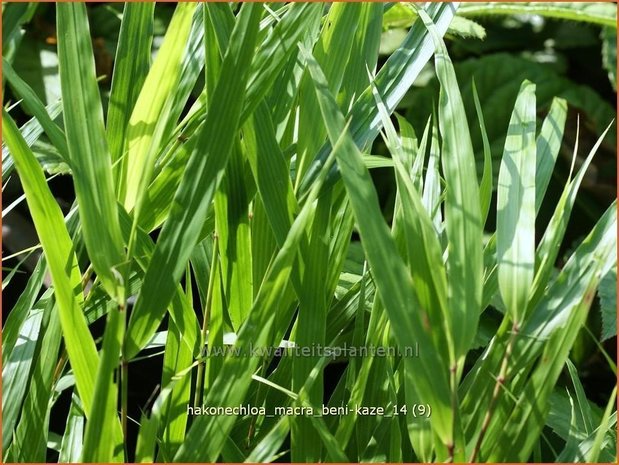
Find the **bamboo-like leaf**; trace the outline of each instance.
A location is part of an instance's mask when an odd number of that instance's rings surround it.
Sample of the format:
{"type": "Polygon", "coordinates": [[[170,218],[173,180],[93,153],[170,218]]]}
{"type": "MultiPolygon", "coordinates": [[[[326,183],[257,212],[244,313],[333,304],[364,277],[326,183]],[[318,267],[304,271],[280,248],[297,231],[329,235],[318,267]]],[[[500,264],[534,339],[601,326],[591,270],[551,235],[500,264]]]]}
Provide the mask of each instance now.
{"type": "Polygon", "coordinates": [[[168,126],[174,93],[181,78],[182,62],[196,4],[187,3],[178,5],[157,57],[146,78],[129,119],[125,137],[127,154],[119,166],[118,184],[120,188],[120,198],[128,212],[137,206],[134,221],[138,220],[141,199],[151,179],[155,161],[160,145],[165,139],[165,130],[168,126]]]}
{"type": "Polygon", "coordinates": [[[341,108],[348,109],[356,97],[362,93],[370,84],[367,70],[374,76],[378,60],[382,29],[384,4],[376,2],[361,3],[361,10],[353,44],[342,84],[342,92],[340,102],[341,108]]]}
{"type": "Polygon", "coordinates": [[[150,66],[151,48],[152,44],[154,3],[137,3],[127,2],[124,8],[115,59],[115,64],[112,78],[106,125],[110,153],[112,161],[115,162],[124,156],[125,138],[131,114],[142,87],[150,66]]]}
{"type": "MultiPolygon", "coordinates": [[[[351,203],[361,235],[364,248],[373,276],[390,319],[394,333],[401,347],[413,347],[416,342],[427,347],[432,347],[430,326],[423,321],[427,319],[426,310],[421,308],[413,290],[410,274],[397,252],[395,244],[382,217],[378,203],[378,199],[367,170],[363,165],[361,155],[352,138],[345,128],[344,119],[328,89],[324,76],[315,60],[306,52],[309,69],[315,84],[316,93],[320,104],[323,120],[332,144],[342,137],[340,150],[334,150],[351,203]]],[[[451,439],[451,426],[450,399],[447,371],[435,369],[444,365],[437,351],[427,351],[426,357],[414,360],[410,358],[403,359],[411,368],[424,370],[428,376],[416,379],[422,403],[428,402],[433,405],[433,428],[438,437],[447,445],[451,439]]]]}
{"type": "MultiPolygon", "coordinates": [[[[187,406],[189,402],[191,383],[191,376],[185,376],[176,382],[170,394],[168,401],[164,404],[163,419],[164,430],[159,454],[160,460],[164,458],[170,459],[177,451],[184,439],[188,419],[187,406]]],[[[192,352],[182,341],[180,332],[174,323],[170,321],[166,342],[162,386],[166,386],[172,382],[175,376],[192,366],[193,358],[192,352]]]]}
{"type": "MultiPolygon", "coordinates": [[[[85,243],[95,271],[112,297],[121,301],[124,293],[120,267],[124,259],[123,244],[120,230],[113,186],[111,158],[107,149],[100,96],[96,80],[94,59],[85,4],[81,3],[57,4],[58,48],[64,111],[64,119],[69,151],[69,160],[74,176],[74,182],[85,243]],[[101,228],[103,222],[107,227],[101,228]]],[[[89,406],[85,403],[87,411],[89,406]]]]}
{"type": "Polygon", "coordinates": [[[191,251],[198,240],[200,229],[233,145],[241,110],[248,69],[253,53],[261,11],[258,6],[248,4],[243,7],[222,66],[222,73],[211,103],[207,118],[197,144],[190,156],[183,179],[177,191],[171,213],[162,230],[145,277],[143,286],[130,319],[126,343],[127,357],[132,359],[150,338],[159,324],[160,319],[173,294],[176,283],[180,280],[191,251]]]}
{"type": "Polygon", "coordinates": [[[529,307],[534,306],[540,299],[551,277],[554,265],[559,252],[576,199],[581,184],[590,165],[606,134],[610,128],[610,125],[596,142],[574,178],[566,184],[544,234],[536,251],[535,276],[531,286],[529,307]]]}
{"type": "Polygon", "coordinates": [[[22,409],[27,414],[22,414],[14,433],[13,443],[4,456],[9,461],[31,463],[45,461],[48,435],[47,421],[41,419],[46,419],[52,395],[53,376],[62,339],[62,332],[58,309],[54,304],[53,299],[49,298],[43,303],[46,307],[43,323],[44,333],[42,338],[39,353],[33,368],[27,394],[22,409]]]}
{"type": "MultiPolygon", "coordinates": [[[[37,119],[33,117],[20,128],[20,132],[25,140],[28,147],[32,147],[44,131],[44,129],[37,119]]],[[[5,183],[8,179],[14,169],[14,163],[10,154],[10,152],[3,140],[2,147],[2,182],[5,183]]],[[[45,108],[47,112],[52,120],[56,118],[61,113],[62,107],[61,101],[59,101],[49,105],[45,108]]]]}
{"type": "Polygon", "coordinates": [[[117,428],[119,424],[116,409],[118,398],[118,375],[117,371],[119,364],[122,340],[125,329],[125,318],[124,309],[116,307],[108,312],[99,365],[96,378],[93,403],[86,427],[81,460],[85,462],[123,462],[124,455],[122,438],[117,428]]]}
{"type": "Polygon", "coordinates": [[[514,322],[520,323],[526,309],[531,285],[533,281],[535,260],[535,171],[536,163],[535,126],[536,118],[535,95],[535,85],[526,80],[522,85],[511,118],[499,175],[497,191],[497,254],[499,289],[507,310],[514,322]]]}
{"type": "Polygon", "coordinates": [[[84,316],[79,307],[79,303],[82,299],[81,288],[81,278],[73,250],[73,244],[67,232],[61,211],[48,188],[43,173],[34,156],[25,143],[11,117],[3,110],[2,124],[4,140],[11,151],[21,178],[27,201],[45,254],[55,291],[65,344],[69,355],[69,360],[75,374],[78,391],[88,417],[93,401],[95,375],[98,364],[98,356],[84,316]]]}
{"type": "MultiPolygon", "coordinates": [[[[425,64],[430,60],[435,48],[434,42],[420,21],[416,21],[398,50],[392,54],[377,74],[374,83],[384,101],[389,113],[393,112],[412,84],[425,64]]],[[[371,88],[367,87],[355,102],[349,113],[351,122],[351,133],[357,146],[363,150],[367,149],[378,135],[381,128],[381,119],[376,108],[371,88]]],[[[428,13],[436,25],[437,33],[444,34],[458,7],[458,3],[429,3],[428,8],[428,13]]],[[[330,148],[328,144],[323,146],[308,171],[299,187],[298,191],[302,193],[307,191],[313,180],[328,155],[330,148]]],[[[339,176],[335,170],[331,175],[330,183],[339,176]]]]}
{"type": "Polygon", "coordinates": [[[406,157],[380,96],[376,93],[377,105],[383,119],[383,125],[386,131],[386,143],[394,159],[399,198],[402,211],[402,226],[406,234],[405,240],[409,265],[414,285],[421,308],[428,309],[427,311],[431,326],[442,329],[433,332],[434,345],[446,361],[451,358],[451,363],[455,363],[451,315],[447,306],[448,285],[446,271],[443,263],[441,246],[429,215],[423,205],[419,190],[415,188],[405,166],[406,157]]]}
{"type": "Polygon", "coordinates": [[[466,353],[476,334],[480,310],[483,272],[482,253],[482,228],[478,186],[474,155],[467,120],[453,66],[447,54],[445,46],[430,18],[424,10],[419,9],[418,13],[431,35],[436,45],[435,60],[436,71],[441,87],[439,98],[438,120],[442,141],[442,162],[446,185],[445,214],[445,226],[450,245],[447,260],[447,270],[449,278],[449,306],[453,316],[454,341],[456,357],[458,360],[466,353]]]}
{"type": "MultiPolygon", "coordinates": [[[[238,350],[228,357],[218,373],[205,401],[205,405],[225,406],[238,405],[244,398],[259,360],[254,351],[270,346],[277,340],[274,334],[273,325],[277,315],[271,310],[280,304],[283,294],[288,287],[292,264],[298,247],[312,214],[314,203],[323,184],[330,164],[327,164],[309,195],[305,204],[296,218],[284,243],[273,262],[254,301],[252,309],[246,321],[239,331],[235,345],[238,350]],[[235,384],[229,383],[230,379],[236,379],[235,384]]],[[[232,427],[234,420],[234,416],[200,416],[194,420],[185,441],[174,458],[175,461],[213,461],[217,459],[224,445],[224,439],[232,427]],[[206,447],[194,447],[199,444],[206,444],[206,447]]]]}
{"type": "Polygon", "coordinates": [[[3,366],[5,366],[8,358],[11,353],[18,339],[20,330],[36,300],[44,280],[46,269],[45,259],[41,256],[24,290],[15,305],[8,314],[2,330],[2,346],[3,366]]]}
{"type": "Polygon", "coordinates": [[[49,138],[64,160],[68,160],[69,156],[67,143],[63,132],[53,121],[52,117],[48,112],[48,110],[40,100],[32,88],[20,78],[10,64],[3,58],[2,67],[3,76],[6,78],[16,93],[21,98],[26,109],[30,113],[35,117],[49,138]]]}
{"type": "Polygon", "coordinates": [[[65,432],[62,439],[61,448],[59,454],[59,462],[71,463],[72,462],[78,462],[81,456],[83,440],[84,426],[84,416],[78,404],[78,400],[74,397],[72,401],[66,424],[65,432]]]}
{"type": "Polygon", "coordinates": [[[477,116],[479,123],[483,143],[484,161],[483,173],[480,185],[480,206],[482,225],[485,225],[488,216],[493,190],[493,181],[492,158],[488,136],[486,131],[484,119],[475,84],[473,83],[473,94],[477,116]]]}
{"type": "Polygon", "coordinates": [[[21,326],[18,338],[8,354],[6,362],[3,361],[2,374],[2,390],[3,450],[7,448],[10,442],[26,392],[30,372],[40,332],[43,315],[43,308],[34,307],[29,313],[21,326]]]}
{"type": "Polygon", "coordinates": [[[567,114],[567,104],[565,100],[556,98],[553,100],[549,111],[543,122],[539,135],[536,140],[536,181],[535,208],[536,214],[539,213],[547,188],[551,178],[561,145],[567,114]]]}
{"type": "MultiPolygon", "coordinates": [[[[519,390],[518,409],[508,408],[506,417],[497,418],[497,426],[491,427],[492,433],[487,439],[488,450],[493,449],[492,455],[486,457],[495,460],[508,456],[527,460],[537,435],[530,432],[542,430],[552,388],[564,365],[574,340],[583,324],[601,277],[607,270],[616,265],[616,202],[614,202],[600,219],[586,239],[581,243],[539,303],[522,329],[520,343],[527,351],[517,346],[514,350],[514,365],[531,367],[536,359],[541,356],[540,362],[527,381],[519,390]],[[530,396],[535,389],[536,395],[530,396]]],[[[514,401],[506,397],[511,407],[514,401]]]]}

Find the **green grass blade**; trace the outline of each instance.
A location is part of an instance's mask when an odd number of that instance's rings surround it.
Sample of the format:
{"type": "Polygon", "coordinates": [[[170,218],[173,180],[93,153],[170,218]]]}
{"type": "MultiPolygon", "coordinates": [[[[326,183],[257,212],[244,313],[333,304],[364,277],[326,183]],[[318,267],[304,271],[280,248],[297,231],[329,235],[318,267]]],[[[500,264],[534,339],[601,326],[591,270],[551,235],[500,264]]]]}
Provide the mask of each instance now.
{"type": "Polygon", "coordinates": [[[2,441],[4,451],[9,446],[18,417],[21,410],[22,402],[25,396],[38,338],[39,338],[43,316],[43,309],[35,306],[28,314],[21,326],[15,346],[7,353],[7,361],[3,361],[2,372],[2,441]]]}
{"type": "Polygon", "coordinates": [[[240,121],[244,122],[260,103],[262,99],[272,87],[274,82],[279,79],[282,70],[291,57],[298,53],[296,45],[307,33],[309,27],[316,22],[322,12],[322,5],[315,3],[306,3],[301,2],[290,4],[290,8],[260,45],[251,67],[251,72],[247,87],[247,95],[240,121]]]}
{"type": "Polygon", "coordinates": [[[509,415],[499,420],[487,440],[487,447],[494,451],[486,458],[496,461],[506,457],[516,457],[520,460],[526,460],[544,424],[544,415],[548,407],[549,397],[577,335],[583,325],[601,278],[606,271],[616,265],[616,202],[614,202],[596,224],[591,232],[572,255],[557,278],[553,282],[522,328],[520,342],[527,350],[516,347],[513,354],[515,366],[536,366],[534,371],[519,390],[518,409],[507,408],[509,415]],[[539,358],[539,363],[534,365],[534,361],[539,358]]]}
{"type": "Polygon", "coordinates": [[[243,7],[222,66],[222,73],[209,108],[207,118],[196,146],[190,156],[183,178],[175,196],[171,213],[162,230],[145,277],[143,286],[130,319],[126,342],[127,358],[133,358],[150,338],[159,324],[162,315],[173,294],[176,283],[180,280],[191,251],[196,243],[210,203],[227,162],[237,131],[247,78],[247,72],[253,53],[261,11],[259,6],[247,4],[243,7]]]}
{"type": "Polygon", "coordinates": [[[553,172],[560,148],[567,116],[567,102],[562,99],[555,98],[552,102],[551,107],[546,117],[543,122],[542,127],[536,141],[536,150],[537,154],[536,163],[536,194],[535,205],[536,215],[539,211],[553,172]]]}
{"type": "Polygon", "coordinates": [[[83,442],[84,424],[84,415],[75,397],[73,398],[67,419],[65,431],[62,439],[61,448],[59,454],[59,462],[67,463],[78,462],[81,456],[83,442]]]}
{"type": "Polygon", "coordinates": [[[586,460],[592,463],[598,461],[601,454],[604,441],[608,435],[612,437],[609,433],[612,431],[613,423],[616,427],[616,411],[612,413],[613,408],[616,409],[617,387],[615,386],[612,392],[606,408],[595,435],[593,444],[586,458],[586,460]],[[610,419],[614,416],[614,420],[610,419]]]}
{"type": "Polygon", "coordinates": [[[68,148],[64,133],[53,120],[47,109],[31,87],[24,81],[20,78],[10,64],[3,58],[2,67],[3,76],[8,80],[9,84],[21,99],[25,109],[35,117],[49,138],[52,143],[65,161],[69,158],[68,148]]]}
{"type": "Polygon", "coordinates": [[[536,251],[535,274],[531,289],[529,307],[533,306],[538,302],[545,290],[551,277],[568,225],[578,192],[586,173],[610,126],[609,126],[596,142],[574,178],[566,184],[552,216],[536,251]]]}
{"type": "MultiPolygon", "coordinates": [[[[260,359],[252,350],[259,350],[277,343],[277,333],[283,333],[290,321],[272,311],[276,306],[280,309],[283,295],[288,289],[291,270],[301,240],[305,235],[305,230],[312,215],[315,201],[322,186],[330,164],[326,164],[321,175],[308,196],[307,201],[296,218],[284,243],[273,262],[254,301],[252,309],[246,321],[239,331],[235,345],[239,355],[234,354],[226,359],[209,391],[204,405],[225,406],[239,405],[244,399],[260,359]],[[273,328],[276,316],[280,317],[278,322],[282,328],[273,328]]],[[[236,419],[232,416],[199,416],[194,421],[182,446],[174,458],[175,461],[215,461],[224,446],[225,440],[236,419]]]]}
{"type": "Polygon", "coordinates": [[[283,244],[290,228],[293,218],[299,207],[293,189],[288,165],[278,144],[270,114],[266,103],[258,106],[251,120],[251,124],[246,124],[244,128],[245,136],[243,143],[259,194],[265,206],[265,212],[269,220],[275,239],[280,247],[283,244]]]}
{"type": "Polygon", "coordinates": [[[45,258],[40,258],[24,290],[20,295],[18,300],[8,314],[2,329],[2,357],[3,367],[7,362],[7,358],[12,352],[13,348],[18,340],[19,332],[30,310],[33,306],[36,300],[44,280],[46,269],[45,258]]]}
{"type": "Polygon", "coordinates": [[[214,196],[215,226],[218,237],[219,256],[226,298],[228,305],[228,311],[234,330],[238,329],[247,316],[253,299],[253,284],[250,223],[249,214],[250,201],[254,187],[248,174],[240,148],[240,143],[236,143],[232,150],[226,169],[218,189],[214,196]]]}
{"type": "MultiPolygon", "coordinates": [[[[33,117],[20,127],[20,132],[25,140],[28,147],[32,147],[44,131],[42,126],[37,119],[33,117]]],[[[2,147],[2,182],[6,183],[14,168],[14,162],[6,145],[3,140],[2,147]]],[[[53,121],[62,111],[62,104],[60,100],[47,106],[45,109],[53,121]]]]}
{"type": "Polygon", "coordinates": [[[499,176],[497,191],[497,248],[498,280],[500,293],[507,310],[515,323],[520,324],[527,305],[530,290],[534,275],[535,255],[535,178],[536,156],[535,133],[536,114],[535,85],[525,80],[521,87],[509,125],[499,176]]]}
{"type": "Polygon", "coordinates": [[[426,308],[431,327],[442,329],[433,333],[434,346],[442,355],[445,360],[451,359],[454,364],[453,331],[451,317],[447,304],[448,288],[446,272],[442,256],[442,249],[429,215],[424,208],[419,191],[413,184],[414,180],[407,172],[405,164],[407,157],[380,96],[376,94],[377,104],[383,120],[383,125],[386,131],[386,143],[394,159],[398,192],[402,213],[402,226],[405,238],[408,261],[414,285],[421,308],[426,308]]]}
{"type": "MultiPolygon", "coordinates": [[[[361,12],[360,3],[334,3],[325,19],[325,24],[314,47],[314,56],[323,69],[333,95],[338,95],[352,47],[361,12]]],[[[311,91],[312,85],[310,76],[306,73],[300,84],[299,113],[299,126],[306,129],[299,133],[297,144],[298,157],[295,174],[297,183],[301,180],[325,138],[325,132],[322,125],[314,124],[320,113],[316,100],[311,91]]]]}
{"type": "Polygon", "coordinates": [[[118,182],[121,189],[120,198],[129,212],[139,203],[151,179],[156,156],[160,145],[165,139],[165,130],[168,125],[174,94],[181,78],[182,62],[196,4],[185,3],[178,5],[163,43],[151,68],[146,77],[130,117],[126,133],[126,156],[119,165],[120,171],[118,182]]]}
{"type": "Polygon", "coordinates": [[[487,134],[482,110],[474,81],[473,82],[473,96],[483,144],[484,162],[483,173],[480,185],[480,206],[482,225],[485,225],[489,213],[493,190],[492,154],[490,149],[490,145],[487,134]]]}
{"type": "MultiPolygon", "coordinates": [[[[191,376],[184,376],[175,383],[168,400],[164,405],[162,423],[164,430],[159,453],[159,462],[165,457],[167,462],[177,451],[184,439],[188,419],[187,408],[190,398],[191,376]]],[[[192,352],[182,341],[182,335],[172,320],[169,325],[164,357],[164,365],[162,386],[166,386],[174,380],[176,375],[191,367],[193,360],[192,352]]]]}
{"type": "Polygon", "coordinates": [[[342,94],[339,102],[342,108],[347,109],[352,103],[370,84],[367,70],[373,75],[377,66],[382,29],[382,24],[384,5],[378,2],[361,3],[360,17],[353,41],[353,45],[342,83],[342,94]]]}
{"type": "Polygon", "coordinates": [[[132,111],[137,100],[150,66],[153,31],[153,18],[155,3],[135,3],[127,2],[124,7],[116,52],[114,70],[112,76],[111,88],[107,116],[107,138],[112,161],[116,162],[124,155],[125,139],[132,111]]]}
{"type": "Polygon", "coordinates": [[[44,333],[39,353],[31,375],[31,380],[22,410],[25,413],[21,416],[14,435],[14,439],[9,451],[10,457],[9,461],[30,463],[46,461],[46,456],[48,430],[46,421],[40,421],[49,417],[48,413],[53,392],[54,372],[57,363],[58,353],[61,345],[62,335],[60,320],[58,313],[59,308],[53,304],[52,299],[48,298],[46,304],[47,317],[43,320],[44,333]]]}
{"type": "MultiPolygon", "coordinates": [[[[435,48],[434,43],[421,21],[416,21],[398,50],[392,54],[377,74],[374,83],[384,100],[389,112],[393,112],[433,53],[435,48]]],[[[355,102],[349,113],[351,133],[356,144],[363,150],[368,149],[378,134],[381,128],[381,119],[376,108],[371,88],[367,87],[355,102]]],[[[429,3],[428,8],[428,13],[435,23],[438,33],[443,34],[455,13],[457,5],[445,3],[429,3]]],[[[309,168],[298,190],[302,193],[306,192],[329,153],[330,149],[329,145],[324,145],[309,168]]],[[[330,183],[339,176],[335,170],[330,177],[330,183]]]]}
{"type": "Polygon", "coordinates": [[[88,415],[93,402],[95,374],[98,364],[98,357],[95,345],[79,305],[83,298],[81,292],[81,278],[74,252],[74,246],[67,232],[62,214],[45,181],[43,173],[34,156],[25,143],[11,117],[4,110],[2,120],[3,136],[14,158],[26,197],[48,265],[55,291],[64,339],[72,368],[75,374],[78,392],[88,415]]]}
{"type": "Polygon", "coordinates": [[[123,440],[120,434],[117,412],[119,378],[117,369],[119,365],[122,340],[125,328],[125,317],[124,310],[116,307],[108,312],[102,346],[100,360],[95,383],[93,403],[86,427],[81,460],[85,462],[97,463],[106,462],[124,462],[123,440]]]}
{"type": "Polygon", "coordinates": [[[85,243],[95,271],[112,297],[118,299],[123,299],[123,284],[119,277],[121,263],[124,259],[123,242],[121,237],[112,179],[112,166],[106,142],[100,96],[95,74],[95,66],[85,3],[57,4],[57,17],[59,68],[62,76],[61,84],[63,99],[65,127],[69,149],[69,155],[85,243]],[[101,228],[103,222],[107,227],[101,228]]]}
{"type": "Polygon", "coordinates": [[[442,232],[443,227],[442,214],[440,206],[442,192],[441,179],[439,171],[441,152],[437,125],[433,123],[429,157],[427,167],[426,176],[424,182],[423,200],[425,209],[431,216],[434,226],[438,233],[442,232]]]}
{"type": "MultiPolygon", "coordinates": [[[[315,89],[321,109],[323,120],[333,146],[342,137],[339,150],[334,150],[359,229],[369,265],[387,312],[400,347],[414,347],[416,343],[428,347],[432,346],[431,328],[423,321],[428,317],[419,305],[413,289],[410,274],[398,252],[380,211],[377,195],[360,153],[352,138],[345,128],[344,119],[327,87],[324,76],[315,60],[306,52],[309,69],[315,84],[315,89]]],[[[452,416],[450,410],[448,372],[435,369],[446,365],[437,352],[432,350],[427,352],[423,358],[417,359],[405,358],[403,363],[408,363],[411,368],[423,370],[427,376],[416,378],[420,395],[419,402],[433,404],[433,427],[440,440],[447,445],[450,440],[452,416]]]]}
{"type": "MultiPolygon", "coordinates": [[[[333,261],[329,254],[331,195],[325,193],[319,199],[315,208],[315,216],[309,232],[310,239],[307,247],[302,247],[305,256],[303,273],[299,299],[299,308],[296,325],[304,330],[295,332],[295,343],[301,347],[310,347],[319,344],[324,346],[326,334],[326,319],[328,302],[330,293],[325,282],[330,260],[333,261]]],[[[316,443],[321,439],[332,460],[340,460],[345,456],[332,447],[332,436],[322,427],[324,426],[304,417],[298,417],[291,422],[291,457],[293,461],[306,462],[318,461],[321,457],[321,447],[316,443]]],[[[303,386],[319,357],[293,357],[292,388],[295,392],[303,386]]],[[[322,404],[324,399],[322,375],[318,377],[318,382],[307,392],[309,404],[318,406],[322,404]]]]}
{"type": "Polygon", "coordinates": [[[447,260],[447,270],[449,278],[449,306],[453,315],[454,341],[456,358],[460,359],[467,351],[475,337],[480,313],[483,273],[482,250],[482,226],[475,160],[466,116],[453,66],[437,30],[425,10],[419,9],[418,14],[431,34],[436,45],[435,64],[437,75],[441,86],[439,98],[438,120],[442,143],[442,162],[446,185],[446,197],[444,205],[446,231],[449,242],[449,254],[447,260]]]}

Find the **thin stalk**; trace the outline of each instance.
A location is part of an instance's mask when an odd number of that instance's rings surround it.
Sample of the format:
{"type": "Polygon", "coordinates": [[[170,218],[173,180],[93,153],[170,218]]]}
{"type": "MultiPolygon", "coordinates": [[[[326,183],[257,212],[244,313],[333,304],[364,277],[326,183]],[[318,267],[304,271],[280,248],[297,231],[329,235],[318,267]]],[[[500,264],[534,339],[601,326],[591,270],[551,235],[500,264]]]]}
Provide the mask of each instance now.
{"type": "Polygon", "coordinates": [[[450,369],[450,381],[452,393],[451,397],[452,419],[452,434],[451,443],[447,444],[448,452],[448,458],[447,462],[454,463],[454,453],[456,438],[456,421],[458,400],[457,395],[457,365],[453,364],[450,369]]]}
{"type": "MultiPolygon", "coordinates": [[[[127,435],[128,400],[128,368],[129,364],[128,361],[124,355],[124,349],[121,355],[120,367],[121,377],[120,375],[121,387],[121,424],[124,441],[123,440],[125,451],[125,459],[128,460],[127,435]]],[[[123,302],[119,306],[119,311],[122,315],[123,320],[123,328],[126,328],[126,289],[123,293],[123,302]]]]}
{"type": "Polygon", "coordinates": [[[62,373],[63,368],[68,358],[68,354],[66,348],[64,348],[58,361],[53,375],[53,383],[52,383],[54,386],[59,379],[62,373]]]}
{"type": "Polygon", "coordinates": [[[496,405],[501,388],[505,384],[509,360],[513,349],[513,345],[520,328],[518,323],[514,321],[509,340],[502,361],[498,377],[497,376],[491,400],[482,424],[481,431],[471,455],[469,462],[475,462],[478,455],[484,438],[486,433],[496,405]]]}
{"type": "Polygon", "coordinates": [[[199,406],[202,404],[204,385],[204,375],[206,355],[204,351],[207,341],[206,341],[212,301],[212,297],[214,285],[217,262],[218,246],[218,236],[215,234],[213,242],[213,250],[207,294],[205,301],[204,316],[201,332],[201,348],[200,357],[197,369],[197,373],[196,388],[194,398],[194,405],[199,406]]]}

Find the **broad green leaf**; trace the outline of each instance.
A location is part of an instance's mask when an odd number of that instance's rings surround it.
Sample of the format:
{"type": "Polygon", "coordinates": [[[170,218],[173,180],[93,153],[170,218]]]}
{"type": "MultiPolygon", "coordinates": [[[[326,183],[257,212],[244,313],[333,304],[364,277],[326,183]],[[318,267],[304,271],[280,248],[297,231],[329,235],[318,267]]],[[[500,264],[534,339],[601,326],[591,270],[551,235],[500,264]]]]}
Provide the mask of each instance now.
{"type": "Polygon", "coordinates": [[[604,2],[577,3],[573,2],[519,2],[515,4],[512,2],[475,2],[477,3],[464,4],[458,13],[466,17],[473,17],[483,15],[501,15],[524,14],[539,15],[554,18],[588,22],[598,24],[614,27],[616,28],[616,9],[612,4],[604,2]]]}
{"type": "Polygon", "coordinates": [[[511,119],[502,160],[497,189],[497,254],[499,289],[504,303],[512,319],[516,324],[520,324],[528,303],[529,294],[534,275],[535,255],[535,168],[536,164],[535,125],[536,120],[535,93],[535,84],[525,81],[522,85],[511,119]]]}
{"type": "Polygon", "coordinates": [[[603,67],[607,70],[610,83],[616,91],[617,87],[617,40],[616,25],[613,26],[607,26],[602,29],[601,36],[603,42],[602,45],[602,53],[603,67]]]}
{"type": "MultiPolygon", "coordinates": [[[[416,10],[406,3],[396,3],[385,12],[385,16],[382,27],[388,30],[392,29],[397,29],[407,28],[411,26],[417,17],[416,10]]],[[[471,38],[484,39],[486,36],[486,31],[481,25],[473,21],[458,15],[455,15],[446,32],[451,36],[457,36],[465,38],[471,38]]]]}

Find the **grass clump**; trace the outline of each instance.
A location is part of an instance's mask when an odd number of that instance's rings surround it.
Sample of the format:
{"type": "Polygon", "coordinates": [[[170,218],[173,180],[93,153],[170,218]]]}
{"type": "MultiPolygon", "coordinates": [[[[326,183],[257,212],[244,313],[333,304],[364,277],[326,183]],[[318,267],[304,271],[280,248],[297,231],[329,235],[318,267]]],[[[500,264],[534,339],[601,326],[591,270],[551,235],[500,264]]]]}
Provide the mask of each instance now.
{"type": "MultiPolygon", "coordinates": [[[[514,107],[496,180],[481,105],[474,99],[484,146],[484,174],[478,179],[471,134],[458,83],[443,38],[457,12],[457,5],[439,2],[405,10],[412,25],[400,46],[379,66],[381,27],[388,4],[368,3],[178,4],[151,65],[154,4],[127,3],[124,7],[106,112],[98,84],[86,6],[82,3],[56,4],[62,120],[55,105],[45,106],[3,56],[3,71],[9,87],[36,118],[19,129],[9,109],[3,108],[3,181],[14,172],[21,182],[43,254],[3,327],[3,459],[10,462],[63,461],[113,462],[368,461],[527,461],[532,460],[601,461],[614,459],[615,390],[604,411],[588,400],[570,356],[602,279],[616,271],[616,203],[612,204],[560,268],[556,264],[579,188],[604,134],[567,182],[549,224],[535,223],[555,166],[567,117],[566,101],[558,98],[539,122],[534,82],[523,81],[514,107]],[[429,118],[424,133],[417,135],[408,121],[393,112],[427,62],[433,62],[441,91],[435,108],[420,108],[429,118]],[[66,216],[54,199],[33,143],[45,136],[72,178],[76,198],[66,216]],[[397,190],[392,212],[382,206],[370,172],[376,168],[389,169],[397,190]],[[138,386],[152,382],[148,397],[136,401],[138,386]],[[387,156],[372,154],[377,137],[385,143],[387,156]],[[60,410],[64,416],[59,430],[51,417],[60,410]],[[570,379],[567,396],[561,375],[570,379]]],[[[16,15],[8,34],[19,29],[23,16],[16,15]]]]}

